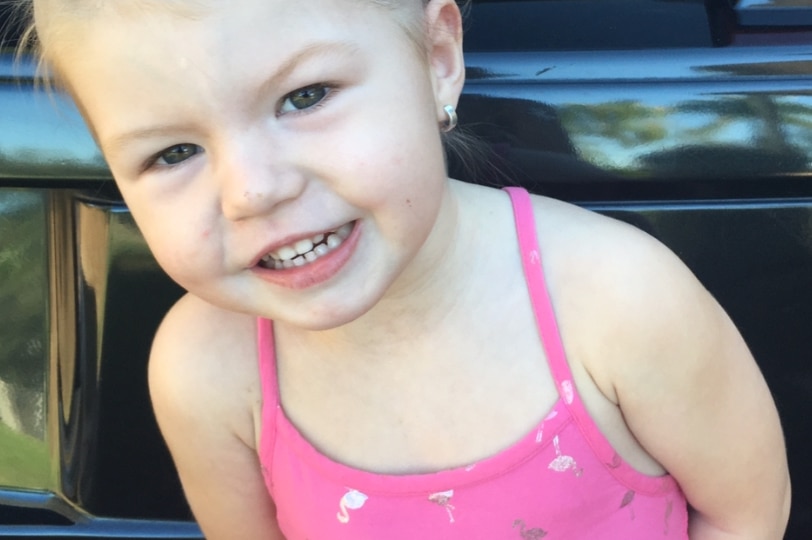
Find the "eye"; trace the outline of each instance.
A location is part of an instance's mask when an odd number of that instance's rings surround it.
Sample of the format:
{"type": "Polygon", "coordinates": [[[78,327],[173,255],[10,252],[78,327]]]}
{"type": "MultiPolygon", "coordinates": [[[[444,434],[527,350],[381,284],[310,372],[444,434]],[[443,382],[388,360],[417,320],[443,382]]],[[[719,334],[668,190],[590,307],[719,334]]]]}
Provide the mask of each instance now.
{"type": "Polygon", "coordinates": [[[176,165],[202,152],[204,150],[199,146],[194,144],[184,143],[170,147],[156,155],[155,159],[155,163],[161,165],[176,165]]]}
{"type": "Polygon", "coordinates": [[[311,108],[318,104],[325,99],[332,89],[324,84],[317,84],[298,89],[285,96],[279,109],[281,114],[305,110],[311,108]]]}

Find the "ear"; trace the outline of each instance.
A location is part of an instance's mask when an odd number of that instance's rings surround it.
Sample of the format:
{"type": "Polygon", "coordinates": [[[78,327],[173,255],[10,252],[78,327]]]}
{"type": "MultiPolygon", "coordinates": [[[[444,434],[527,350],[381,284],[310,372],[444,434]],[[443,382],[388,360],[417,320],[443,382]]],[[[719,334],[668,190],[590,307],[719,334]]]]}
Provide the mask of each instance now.
{"type": "Polygon", "coordinates": [[[465,81],[465,70],[462,47],[462,19],[458,6],[454,0],[430,0],[425,8],[425,18],[427,26],[428,46],[427,52],[436,104],[438,122],[446,120],[446,114],[442,108],[446,105],[456,106],[465,81]]]}

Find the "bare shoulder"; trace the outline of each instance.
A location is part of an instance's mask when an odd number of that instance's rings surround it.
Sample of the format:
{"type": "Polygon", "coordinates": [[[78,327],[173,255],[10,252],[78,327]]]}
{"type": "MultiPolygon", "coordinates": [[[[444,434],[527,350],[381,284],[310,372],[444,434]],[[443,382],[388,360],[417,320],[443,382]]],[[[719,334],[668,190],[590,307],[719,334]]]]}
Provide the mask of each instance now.
{"type": "Polygon", "coordinates": [[[255,320],[251,317],[222,310],[188,294],[172,308],[163,321],[154,341],[149,368],[150,391],[157,420],[174,460],[189,504],[206,537],[212,539],[244,538],[249,539],[282,539],[276,522],[274,504],[264,484],[257,452],[261,399],[255,341],[255,320]]]}
{"type": "Polygon", "coordinates": [[[256,362],[255,323],[251,317],[218,308],[192,295],[186,295],[179,300],[166,315],[154,339],[150,361],[150,391],[158,413],[164,410],[204,417],[208,419],[217,418],[230,426],[253,445],[253,426],[245,424],[260,401],[256,362]]]}
{"type": "Polygon", "coordinates": [[[659,241],[636,227],[576,206],[538,196],[534,201],[537,220],[537,229],[554,301],[558,302],[568,327],[579,329],[582,347],[600,347],[602,355],[586,354],[581,356],[595,376],[609,375],[608,369],[621,366],[608,360],[627,362],[630,368],[636,358],[644,359],[646,364],[650,363],[648,356],[652,350],[661,350],[667,339],[683,344],[678,330],[692,326],[696,329],[705,329],[684,345],[699,344],[696,339],[718,325],[728,326],[729,321],[721,308],[695,276],[676,255],[659,241]]]}
{"type": "Polygon", "coordinates": [[[538,234],[552,297],[564,332],[577,335],[577,339],[570,339],[577,359],[583,362],[606,394],[615,401],[612,385],[607,380],[611,375],[610,369],[621,367],[614,362],[632,362],[637,357],[646,357],[651,350],[660,350],[664,344],[661,340],[674,338],[676,329],[692,324],[701,327],[718,324],[724,317],[717,303],[679,258],[655,238],[633,226],[570,204],[542,197],[533,197],[538,234]],[[602,351],[600,355],[592,354],[595,349],[602,351]]]}
{"type": "Polygon", "coordinates": [[[692,537],[701,538],[713,531],[739,532],[742,538],[781,538],[786,523],[789,499],[789,484],[785,448],[778,415],[766,382],[743,339],[723,309],[675,254],[649,235],[627,224],[560,202],[539,198],[534,200],[539,237],[550,288],[570,362],[583,367],[606,398],[616,405],[627,427],[645,451],[677,479],[696,513],[692,519],[692,537]]]}

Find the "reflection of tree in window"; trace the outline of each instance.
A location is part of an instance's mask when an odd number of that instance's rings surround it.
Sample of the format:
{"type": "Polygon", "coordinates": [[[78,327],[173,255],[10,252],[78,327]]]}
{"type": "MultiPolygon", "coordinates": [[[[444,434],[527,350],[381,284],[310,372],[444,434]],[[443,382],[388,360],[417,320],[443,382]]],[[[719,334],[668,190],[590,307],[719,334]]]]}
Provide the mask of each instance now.
{"type": "Polygon", "coordinates": [[[699,126],[688,129],[679,138],[682,144],[641,156],[640,163],[657,176],[673,173],[709,177],[752,177],[763,174],[804,172],[811,160],[807,150],[812,142],[809,129],[812,125],[812,106],[763,94],[751,94],[710,100],[697,100],[679,104],[679,112],[700,115],[710,119],[699,126]],[[794,133],[802,133],[801,140],[793,140],[794,133]]]}

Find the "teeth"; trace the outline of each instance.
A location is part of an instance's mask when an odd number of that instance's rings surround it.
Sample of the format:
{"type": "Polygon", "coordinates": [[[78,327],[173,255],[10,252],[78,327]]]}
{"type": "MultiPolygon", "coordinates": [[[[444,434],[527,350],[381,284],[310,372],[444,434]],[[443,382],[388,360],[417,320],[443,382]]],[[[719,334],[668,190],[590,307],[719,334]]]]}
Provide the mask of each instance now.
{"type": "Polygon", "coordinates": [[[309,239],[305,239],[295,243],[293,246],[297,254],[302,255],[312,250],[314,246],[314,242],[309,239]]]}
{"type": "Polygon", "coordinates": [[[292,247],[288,246],[284,246],[275,252],[271,254],[274,258],[282,260],[288,260],[292,259],[298,255],[297,251],[292,247]]]}
{"type": "Polygon", "coordinates": [[[261,260],[267,268],[280,269],[285,269],[302,266],[308,262],[312,262],[339,246],[351,234],[354,223],[348,223],[331,233],[314,235],[313,237],[300,240],[292,245],[284,246],[264,256],[261,260]]]}

